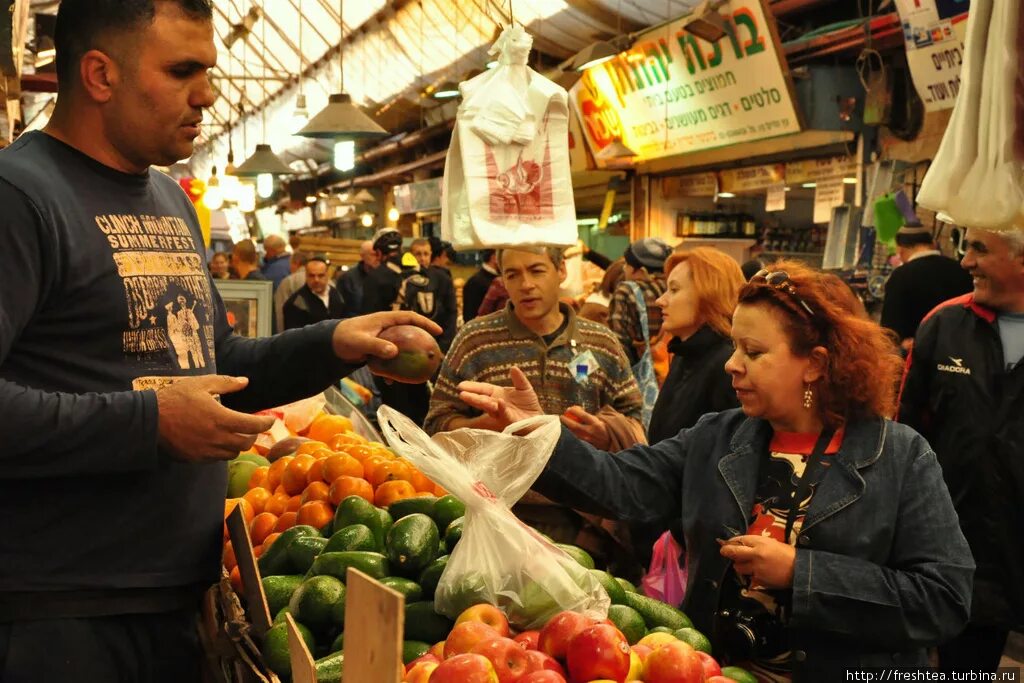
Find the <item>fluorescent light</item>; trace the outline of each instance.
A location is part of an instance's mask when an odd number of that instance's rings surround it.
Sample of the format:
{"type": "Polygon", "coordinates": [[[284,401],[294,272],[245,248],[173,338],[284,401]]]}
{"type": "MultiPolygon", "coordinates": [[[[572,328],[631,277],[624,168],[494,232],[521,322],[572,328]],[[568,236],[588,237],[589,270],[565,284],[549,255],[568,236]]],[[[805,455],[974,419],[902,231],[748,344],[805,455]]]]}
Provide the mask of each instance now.
{"type": "Polygon", "coordinates": [[[317,200],[317,196],[313,194],[306,196],[305,200],[307,204],[315,204],[317,200]]]}
{"type": "Polygon", "coordinates": [[[488,62],[487,62],[485,66],[489,70],[497,67],[499,63],[498,60],[492,60],[488,62]]]}
{"type": "Polygon", "coordinates": [[[439,86],[432,94],[433,99],[451,99],[459,96],[460,94],[458,84],[451,81],[446,81],[439,86]]]}
{"type": "Polygon", "coordinates": [[[845,177],[844,176],[843,181],[844,184],[853,185],[857,184],[858,180],[854,177],[845,177]]]}
{"type": "Polygon", "coordinates": [[[805,188],[806,189],[811,189],[816,188],[817,184],[814,182],[809,182],[807,183],[803,183],[801,187],[805,188]]]}
{"type": "Polygon", "coordinates": [[[718,193],[718,198],[735,198],[736,196],[734,193],[730,192],[722,192],[718,193]]]}
{"type": "Polygon", "coordinates": [[[789,186],[785,186],[784,189],[785,192],[789,192],[793,189],[789,186]]]}

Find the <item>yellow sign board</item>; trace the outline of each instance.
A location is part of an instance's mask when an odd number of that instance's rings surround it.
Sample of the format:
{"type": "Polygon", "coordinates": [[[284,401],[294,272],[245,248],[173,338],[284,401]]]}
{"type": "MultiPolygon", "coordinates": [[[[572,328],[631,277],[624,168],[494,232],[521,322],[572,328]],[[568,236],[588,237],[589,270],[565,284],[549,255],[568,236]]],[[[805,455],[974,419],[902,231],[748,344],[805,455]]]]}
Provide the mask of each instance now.
{"type": "Polygon", "coordinates": [[[800,126],[784,64],[773,37],[774,19],[766,12],[762,0],[732,0],[717,8],[725,19],[726,37],[712,44],[685,31],[689,15],[640,36],[631,48],[612,60],[587,70],[571,92],[587,142],[594,155],[617,139],[636,153],[638,161],[709,149],[799,132],[800,126]]]}

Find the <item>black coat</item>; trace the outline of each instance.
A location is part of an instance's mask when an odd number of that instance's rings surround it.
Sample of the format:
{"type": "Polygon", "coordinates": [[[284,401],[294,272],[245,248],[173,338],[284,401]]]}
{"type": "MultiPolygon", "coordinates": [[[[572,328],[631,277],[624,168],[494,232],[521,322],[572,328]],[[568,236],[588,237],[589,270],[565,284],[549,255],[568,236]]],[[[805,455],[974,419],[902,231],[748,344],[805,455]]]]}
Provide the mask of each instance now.
{"type": "Polygon", "coordinates": [[[674,337],[668,345],[668,351],[674,355],[669,372],[654,407],[648,431],[648,443],[652,444],[677,435],[680,430],[691,427],[706,413],[719,412],[739,406],[729,375],[724,371],[724,364],[733,352],[732,343],[706,325],[684,341],[674,337]]]}
{"type": "Polygon", "coordinates": [[[468,322],[477,316],[481,304],[492,282],[497,275],[481,268],[465,282],[463,289],[463,321],[468,322]]]}
{"type": "Polygon", "coordinates": [[[972,276],[953,259],[937,254],[916,258],[893,271],[885,286],[885,295],[881,317],[882,326],[894,330],[901,339],[912,338],[924,317],[934,308],[946,300],[972,292],[972,276]]]}
{"type": "Polygon", "coordinates": [[[311,291],[307,285],[302,286],[285,303],[283,307],[283,313],[285,329],[301,328],[325,320],[340,318],[345,307],[341,296],[333,286],[328,287],[329,306],[325,306],[321,298],[311,291]]]}
{"type": "Polygon", "coordinates": [[[971,619],[974,624],[1007,628],[1024,626],[1024,429],[1024,363],[1006,371],[995,313],[974,303],[972,294],[948,302],[921,324],[907,366],[898,419],[920,432],[935,450],[963,530],[977,562],[971,619]]]}

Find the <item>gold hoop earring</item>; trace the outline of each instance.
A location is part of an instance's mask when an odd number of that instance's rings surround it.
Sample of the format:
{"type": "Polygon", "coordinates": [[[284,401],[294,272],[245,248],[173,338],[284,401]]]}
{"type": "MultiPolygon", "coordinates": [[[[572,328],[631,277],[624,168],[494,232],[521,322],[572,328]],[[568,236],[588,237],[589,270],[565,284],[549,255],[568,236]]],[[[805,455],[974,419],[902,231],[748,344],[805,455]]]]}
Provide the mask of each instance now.
{"type": "Polygon", "coordinates": [[[810,385],[806,385],[806,387],[803,396],[803,406],[806,410],[812,408],[813,404],[813,394],[810,385]]]}

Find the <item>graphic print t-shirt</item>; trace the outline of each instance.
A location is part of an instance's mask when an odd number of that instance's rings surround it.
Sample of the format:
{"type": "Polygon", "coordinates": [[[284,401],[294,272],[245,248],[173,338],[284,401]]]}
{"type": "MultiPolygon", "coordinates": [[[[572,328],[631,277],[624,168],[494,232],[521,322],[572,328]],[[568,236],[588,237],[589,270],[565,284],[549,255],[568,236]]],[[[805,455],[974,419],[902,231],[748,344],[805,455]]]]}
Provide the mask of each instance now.
{"type": "MultiPolygon", "coordinates": [[[[838,452],[843,438],[843,432],[840,428],[834,435],[825,451],[825,456],[812,481],[807,495],[799,503],[792,530],[787,537],[785,531],[791,504],[819,435],[815,433],[798,433],[776,432],[770,443],[770,457],[760,478],[746,532],[749,535],[765,536],[794,546],[803,525],[806,514],[819,485],[831,465],[831,456],[838,452]]],[[[782,622],[787,618],[787,591],[769,590],[731,572],[728,587],[737,592],[741,600],[754,600],[782,622]]],[[[769,659],[749,663],[751,669],[767,680],[788,680],[787,672],[791,670],[789,651],[777,653],[769,659]]]]}
{"type": "Polygon", "coordinates": [[[0,513],[7,529],[0,537],[0,599],[4,591],[63,590],[176,586],[217,579],[220,509],[227,473],[222,465],[193,465],[157,455],[156,398],[143,390],[162,386],[169,378],[216,373],[215,326],[223,314],[204,263],[204,247],[193,207],[176,181],[154,170],[138,175],[119,173],[40,131],[26,134],[0,153],[0,252],[0,287],[0,387],[11,406],[32,406],[30,415],[41,421],[38,429],[19,438],[19,470],[0,473],[0,513]],[[65,433],[76,440],[74,468],[54,452],[69,445],[46,435],[65,433]]]}

